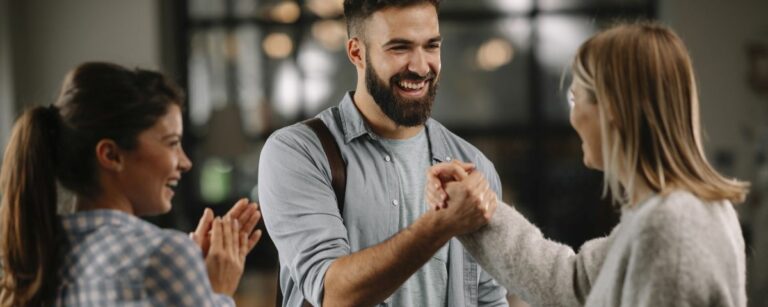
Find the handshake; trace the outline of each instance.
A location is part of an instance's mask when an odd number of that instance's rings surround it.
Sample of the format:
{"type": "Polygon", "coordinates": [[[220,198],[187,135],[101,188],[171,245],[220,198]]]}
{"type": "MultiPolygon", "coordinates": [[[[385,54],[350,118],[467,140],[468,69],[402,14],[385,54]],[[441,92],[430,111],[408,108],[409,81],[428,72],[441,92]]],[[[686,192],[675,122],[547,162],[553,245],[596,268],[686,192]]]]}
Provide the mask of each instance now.
{"type": "Polygon", "coordinates": [[[468,234],[477,230],[488,223],[497,207],[497,194],[490,186],[483,173],[476,170],[474,165],[453,160],[452,162],[446,162],[434,165],[427,172],[427,176],[425,192],[426,202],[431,209],[435,211],[434,214],[439,215],[442,219],[440,224],[447,233],[453,236],[468,234]]]}

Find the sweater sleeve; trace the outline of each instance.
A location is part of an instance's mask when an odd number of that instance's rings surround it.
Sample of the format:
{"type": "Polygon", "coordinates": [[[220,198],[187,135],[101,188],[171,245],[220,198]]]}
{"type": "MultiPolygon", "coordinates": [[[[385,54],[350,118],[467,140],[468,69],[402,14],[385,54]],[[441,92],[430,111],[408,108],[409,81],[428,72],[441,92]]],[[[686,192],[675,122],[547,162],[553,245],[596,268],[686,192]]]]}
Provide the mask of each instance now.
{"type": "Polygon", "coordinates": [[[570,247],[546,239],[540,231],[512,207],[501,203],[489,224],[476,232],[460,237],[461,242],[486,271],[510,291],[519,295],[528,303],[537,306],[579,306],[583,304],[601,267],[611,240],[611,236],[595,239],[585,243],[577,255],[570,247]]]}

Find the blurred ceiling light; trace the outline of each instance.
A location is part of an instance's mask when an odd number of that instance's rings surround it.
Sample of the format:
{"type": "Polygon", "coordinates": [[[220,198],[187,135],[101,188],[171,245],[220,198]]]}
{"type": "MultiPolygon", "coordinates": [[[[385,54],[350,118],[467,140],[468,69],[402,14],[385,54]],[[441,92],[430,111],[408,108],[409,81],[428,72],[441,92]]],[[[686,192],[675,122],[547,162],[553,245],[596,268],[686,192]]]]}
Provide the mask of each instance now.
{"type": "Polygon", "coordinates": [[[539,32],[539,36],[537,56],[544,69],[553,74],[560,74],[565,66],[567,67],[576,51],[582,42],[589,38],[591,34],[597,31],[597,27],[594,23],[591,18],[576,16],[550,14],[546,14],[539,17],[536,22],[539,32]]]}
{"type": "Polygon", "coordinates": [[[283,33],[270,33],[264,40],[262,44],[264,51],[269,58],[280,59],[285,58],[290,55],[293,50],[293,44],[291,38],[287,34],[283,33]]]}
{"type": "Polygon", "coordinates": [[[207,66],[207,59],[204,52],[198,48],[193,48],[189,61],[189,108],[190,118],[194,126],[202,126],[207,123],[210,117],[212,108],[212,98],[209,66],[207,66]]]}
{"type": "Polygon", "coordinates": [[[298,68],[293,61],[282,61],[279,66],[274,76],[273,93],[274,108],[276,112],[285,118],[294,118],[299,112],[301,107],[300,103],[302,84],[300,73],[298,68]]]}
{"type": "Polygon", "coordinates": [[[337,51],[343,48],[347,37],[345,24],[341,21],[333,20],[324,20],[316,22],[312,25],[312,34],[315,40],[319,42],[325,49],[332,51],[337,51]]]}
{"type": "MultiPolygon", "coordinates": [[[[554,10],[571,9],[576,8],[580,5],[579,1],[571,0],[539,0],[539,8],[543,10],[554,10]]],[[[627,2],[632,2],[630,1],[624,1],[627,2]]]]}
{"type": "Polygon", "coordinates": [[[529,18],[505,18],[507,19],[500,20],[496,22],[496,31],[497,31],[505,36],[518,50],[525,50],[529,48],[531,42],[532,24],[529,18]]]}
{"type": "Polygon", "coordinates": [[[304,85],[305,111],[312,113],[318,112],[324,107],[324,103],[332,93],[334,78],[333,76],[338,68],[333,54],[328,52],[318,43],[311,43],[303,46],[298,55],[298,63],[304,77],[304,85]]]}
{"type": "Polygon", "coordinates": [[[343,14],[343,0],[309,0],[306,5],[313,13],[322,18],[332,18],[343,14]]]}
{"type": "Polygon", "coordinates": [[[533,0],[493,0],[489,2],[495,3],[496,7],[502,11],[510,13],[519,12],[528,12],[532,9],[533,5],[533,0]]]}
{"type": "Polygon", "coordinates": [[[284,1],[274,6],[270,12],[270,17],[274,20],[281,23],[293,23],[297,21],[300,15],[301,11],[300,7],[296,2],[292,1],[284,1]]]}
{"type": "Polygon", "coordinates": [[[514,50],[511,44],[506,40],[498,38],[494,38],[483,43],[478,50],[476,60],[479,67],[484,70],[491,71],[495,70],[504,65],[508,64],[512,59],[514,54],[514,50]]]}

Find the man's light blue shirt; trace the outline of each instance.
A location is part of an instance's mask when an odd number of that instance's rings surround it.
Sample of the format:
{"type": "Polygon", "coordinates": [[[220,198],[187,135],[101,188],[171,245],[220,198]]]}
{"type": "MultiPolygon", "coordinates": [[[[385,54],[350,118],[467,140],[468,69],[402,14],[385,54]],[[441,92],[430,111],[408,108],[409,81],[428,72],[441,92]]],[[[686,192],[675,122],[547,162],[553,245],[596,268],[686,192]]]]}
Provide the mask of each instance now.
{"type": "MultiPolygon", "coordinates": [[[[269,137],[261,153],[259,169],[259,199],[267,229],[279,252],[280,268],[280,286],[283,292],[283,306],[301,306],[304,299],[316,306],[321,305],[324,287],[323,282],[326,271],[335,259],[383,242],[399,232],[401,188],[391,154],[382,145],[380,137],[372,132],[352,100],[352,93],[347,93],[338,107],[330,108],[317,115],[328,127],[340,148],[341,154],[347,167],[347,181],[343,216],[339,213],[337,202],[331,183],[331,171],[318,137],[307,126],[300,123],[278,130],[269,137]]],[[[446,262],[448,266],[447,307],[479,306],[507,306],[506,291],[491,278],[464,249],[456,238],[449,241],[446,262]]],[[[476,164],[477,169],[486,175],[491,187],[502,198],[499,178],[492,164],[478,149],[449,131],[435,120],[429,119],[425,124],[433,164],[455,159],[476,164]]],[[[390,305],[388,299],[379,306],[390,305]]]]}

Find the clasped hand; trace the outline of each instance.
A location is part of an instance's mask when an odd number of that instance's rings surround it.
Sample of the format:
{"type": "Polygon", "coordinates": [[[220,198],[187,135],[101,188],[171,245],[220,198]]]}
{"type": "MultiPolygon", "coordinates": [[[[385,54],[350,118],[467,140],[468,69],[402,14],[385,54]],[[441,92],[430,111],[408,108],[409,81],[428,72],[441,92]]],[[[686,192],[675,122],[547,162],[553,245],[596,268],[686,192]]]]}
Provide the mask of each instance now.
{"type": "Polygon", "coordinates": [[[434,210],[450,216],[448,221],[452,235],[460,235],[472,232],[487,224],[490,220],[497,207],[497,195],[491,188],[484,175],[475,169],[474,165],[453,160],[452,162],[446,162],[434,165],[427,172],[426,190],[425,192],[427,204],[434,210]]]}

